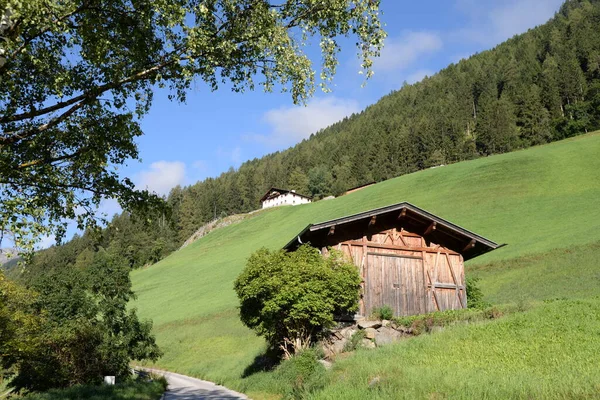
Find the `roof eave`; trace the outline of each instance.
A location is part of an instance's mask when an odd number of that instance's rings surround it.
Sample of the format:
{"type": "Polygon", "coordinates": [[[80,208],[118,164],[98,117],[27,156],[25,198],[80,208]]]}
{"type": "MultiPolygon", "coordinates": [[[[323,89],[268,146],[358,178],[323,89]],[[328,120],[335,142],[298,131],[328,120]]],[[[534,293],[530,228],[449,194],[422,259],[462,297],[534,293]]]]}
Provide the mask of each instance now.
{"type": "Polygon", "coordinates": [[[467,252],[462,252],[465,260],[473,258],[504,246],[505,244],[500,245],[484,237],[435,215],[408,202],[402,202],[394,205],[379,208],[352,215],[323,222],[316,224],[310,224],[284,247],[284,249],[289,249],[308,231],[313,232],[329,228],[336,225],[350,223],[377,215],[401,210],[405,208],[422,217],[436,222],[439,226],[464,237],[475,241],[479,246],[479,250],[471,253],[467,252]]]}
{"type": "Polygon", "coordinates": [[[300,238],[305,233],[314,225],[310,224],[309,224],[299,233],[282,248],[285,250],[287,250],[294,246],[296,243],[303,244],[300,238]]]}
{"type": "Polygon", "coordinates": [[[379,215],[387,212],[391,212],[405,208],[411,209],[410,210],[430,219],[434,220],[439,224],[451,230],[457,231],[470,238],[487,245],[493,249],[497,249],[500,245],[484,237],[466,229],[428,212],[408,202],[402,202],[397,204],[367,211],[351,215],[346,217],[335,219],[312,225],[310,229],[312,232],[319,230],[328,228],[341,223],[347,223],[370,217],[374,215],[379,215]]]}

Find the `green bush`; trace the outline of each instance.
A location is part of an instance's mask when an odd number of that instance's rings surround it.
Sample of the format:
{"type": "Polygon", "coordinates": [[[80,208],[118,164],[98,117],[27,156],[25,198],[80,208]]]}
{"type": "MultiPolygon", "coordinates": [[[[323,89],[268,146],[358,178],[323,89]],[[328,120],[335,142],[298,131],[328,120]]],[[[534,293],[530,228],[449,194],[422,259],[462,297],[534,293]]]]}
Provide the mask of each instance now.
{"type": "Polygon", "coordinates": [[[0,302],[7,304],[7,310],[0,306],[0,321],[7,315],[11,335],[9,342],[0,342],[0,367],[15,374],[9,385],[20,391],[46,391],[53,388],[64,388],[79,384],[92,385],[101,383],[103,376],[112,375],[122,382],[130,378],[130,361],[146,359],[156,361],[161,354],[151,331],[152,322],[138,320],[135,309],[128,309],[128,302],[133,296],[129,274],[129,269],[121,259],[101,251],[95,254],[93,264],[84,270],[70,266],[51,269],[30,280],[28,289],[16,284],[0,283],[0,302]]]}
{"type": "Polygon", "coordinates": [[[161,386],[165,392],[168,388],[169,383],[164,375],[154,373],[150,373],[150,379],[152,382],[156,382],[161,385],[161,386]]]}
{"type": "Polygon", "coordinates": [[[375,319],[384,320],[390,320],[394,317],[394,313],[393,309],[389,306],[388,305],[384,305],[384,306],[377,308],[374,309],[372,315],[375,319]]]}
{"type": "Polygon", "coordinates": [[[325,367],[319,361],[318,353],[313,349],[307,349],[300,352],[284,362],[277,368],[276,373],[277,380],[286,383],[287,392],[283,393],[284,398],[297,399],[304,398],[311,393],[325,387],[327,383],[327,376],[325,367]]]}
{"type": "Polygon", "coordinates": [[[477,309],[482,309],[492,306],[489,302],[484,301],[484,297],[483,293],[477,284],[479,280],[478,278],[468,277],[466,279],[466,288],[467,300],[468,308],[477,309]]]}
{"type": "Polygon", "coordinates": [[[263,248],[251,255],[245,268],[234,283],[235,290],[240,300],[240,316],[243,323],[260,335],[265,337],[272,347],[281,349],[287,357],[301,349],[309,348],[311,342],[319,337],[324,328],[332,326],[335,315],[357,311],[361,278],[356,267],[345,259],[341,253],[332,250],[328,257],[323,257],[317,249],[304,245],[294,252],[272,251],[263,248]]]}
{"type": "Polygon", "coordinates": [[[26,396],[21,400],[79,400],[83,399],[104,400],[158,400],[165,390],[160,382],[146,382],[136,381],[134,382],[128,382],[112,386],[106,385],[90,386],[92,385],[78,385],[65,389],[55,389],[42,393],[33,393],[26,396]]]}

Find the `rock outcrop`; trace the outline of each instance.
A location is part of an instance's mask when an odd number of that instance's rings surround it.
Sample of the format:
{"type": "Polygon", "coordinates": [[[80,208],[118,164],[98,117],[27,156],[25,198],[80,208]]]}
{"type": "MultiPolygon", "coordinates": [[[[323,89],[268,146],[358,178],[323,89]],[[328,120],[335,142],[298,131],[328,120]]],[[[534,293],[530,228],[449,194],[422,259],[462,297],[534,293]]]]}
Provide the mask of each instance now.
{"type": "Polygon", "coordinates": [[[186,240],[180,248],[180,250],[186,247],[192,243],[206,235],[214,230],[238,223],[253,213],[249,213],[247,214],[237,214],[214,220],[206,224],[201,227],[191,236],[186,240]]]}
{"type": "Polygon", "coordinates": [[[328,336],[321,343],[322,349],[326,358],[330,359],[337,354],[353,350],[358,347],[369,348],[374,348],[384,346],[398,341],[404,338],[413,336],[413,329],[397,325],[393,321],[383,320],[360,320],[355,323],[341,323],[335,328],[330,331],[328,336]]]}

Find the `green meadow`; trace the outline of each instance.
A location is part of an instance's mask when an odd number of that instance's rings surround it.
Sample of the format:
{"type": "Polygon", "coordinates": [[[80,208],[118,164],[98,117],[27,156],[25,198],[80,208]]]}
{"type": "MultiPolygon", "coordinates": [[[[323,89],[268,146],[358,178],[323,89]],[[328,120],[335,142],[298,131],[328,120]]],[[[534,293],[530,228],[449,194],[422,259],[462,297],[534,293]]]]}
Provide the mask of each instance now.
{"type": "Polygon", "coordinates": [[[165,354],[156,367],[203,378],[243,391],[256,398],[277,398],[279,390],[268,373],[260,373],[244,378],[244,371],[264,349],[264,342],[239,322],[232,285],[249,255],[262,246],[274,249],[281,247],[307,225],[403,201],[407,201],[506,246],[467,263],[467,274],[477,277],[487,300],[495,304],[520,303],[532,304],[528,310],[491,321],[449,327],[438,333],[417,337],[392,346],[371,351],[361,351],[337,361],[330,375],[331,384],[312,395],[318,398],[397,398],[399,390],[407,398],[490,398],[503,397],[526,398],[591,398],[600,392],[600,373],[595,356],[600,350],[600,262],[600,133],[593,133],[563,141],[519,151],[426,170],[387,181],[343,197],[307,205],[261,211],[237,224],[217,230],[152,266],[133,273],[132,277],[138,298],[134,305],[142,317],[153,319],[156,336],[165,354]],[[379,384],[368,386],[373,377],[379,377],[379,384]]]}
{"type": "Polygon", "coordinates": [[[563,300],[540,305],[528,311],[509,315],[490,322],[454,326],[438,333],[420,336],[375,351],[359,350],[355,355],[336,362],[328,386],[311,397],[317,399],[365,399],[369,398],[402,399],[595,399],[600,393],[600,373],[597,356],[600,344],[600,298],[584,300],[563,300]]]}

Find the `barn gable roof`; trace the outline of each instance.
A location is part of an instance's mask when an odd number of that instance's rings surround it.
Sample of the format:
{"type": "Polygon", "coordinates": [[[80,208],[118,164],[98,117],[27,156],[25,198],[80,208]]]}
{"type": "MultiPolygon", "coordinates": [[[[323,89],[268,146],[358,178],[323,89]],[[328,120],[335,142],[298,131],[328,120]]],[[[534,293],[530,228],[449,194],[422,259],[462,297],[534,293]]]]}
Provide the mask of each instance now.
{"type": "MultiPolygon", "coordinates": [[[[276,197],[280,195],[284,195],[293,191],[291,190],[283,189],[272,187],[261,197],[260,202],[262,202],[266,200],[271,197],[276,197]]],[[[310,200],[312,198],[308,196],[306,196],[296,192],[293,192],[296,195],[310,200]]]]}
{"type": "Polygon", "coordinates": [[[473,258],[503,246],[437,216],[407,202],[396,204],[352,215],[320,223],[309,225],[283,247],[287,250],[293,250],[303,243],[310,243],[318,246],[329,242],[332,232],[358,227],[374,229],[378,227],[389,226],[400,223],[405,229],[423,236],[428,240],[462,254],[465,260],[473,258]]]}

